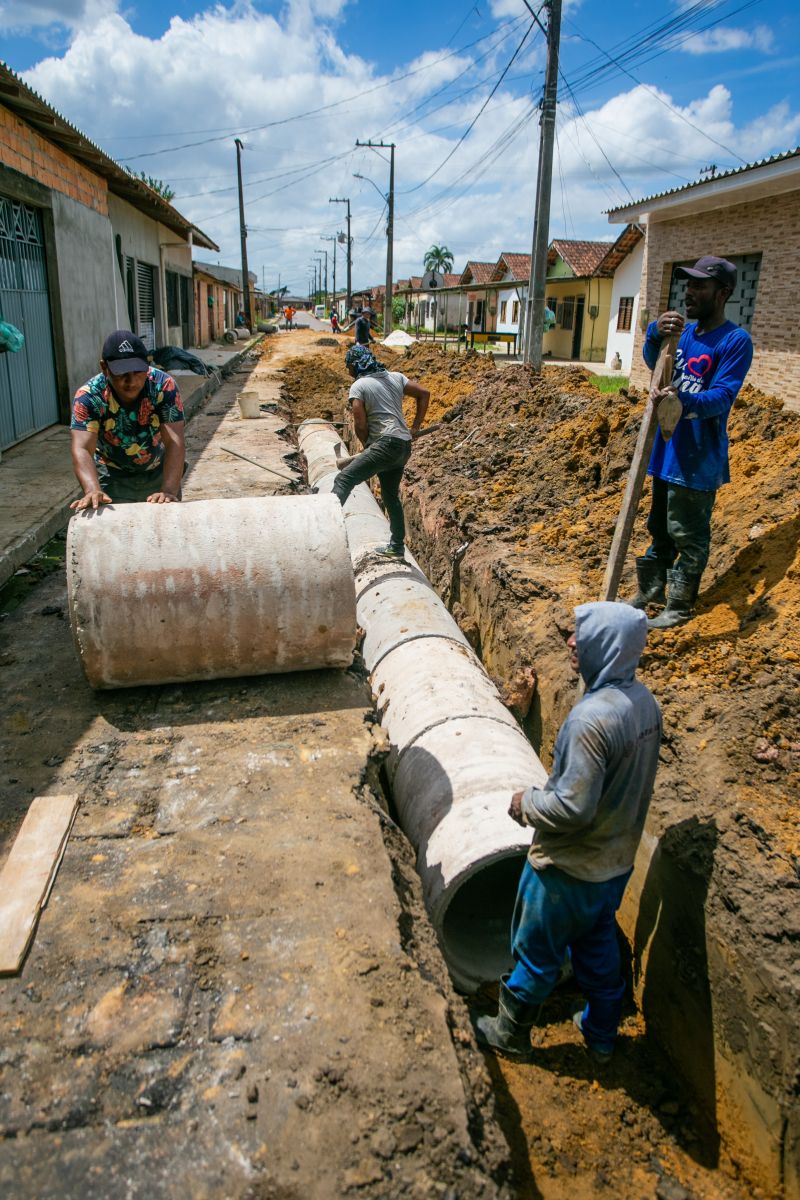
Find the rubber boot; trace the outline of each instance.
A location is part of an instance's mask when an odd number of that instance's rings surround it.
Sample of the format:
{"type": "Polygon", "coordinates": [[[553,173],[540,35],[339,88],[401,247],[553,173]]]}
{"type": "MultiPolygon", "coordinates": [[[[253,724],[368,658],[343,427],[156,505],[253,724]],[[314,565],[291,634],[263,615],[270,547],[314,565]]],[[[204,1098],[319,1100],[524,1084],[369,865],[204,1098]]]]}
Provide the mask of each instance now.
{"type": "Polygon", "coordinates": [[[667,568],[665,564],[656,559],[643,556],[636,559],[635,563],[638,582],[638,592],[628,603],[634,608],[643,610],[650,604],[662,604],[666,603],[667,568]]]}
{"type": "Polygon", "coordinates": [[[505,1057],[518,1062],[529,1062],[533,1060],[533,1052],[530,1035],[539,1007],[523,1002],[510,991],[503,978],[500,983],[499,1006],[496,1017],[481,1016],[475,1022],[476,1037],[480,1043],[489,1047],[505,1057]]]}
{"type": "Polygon", "coordinates": [[[691,619],[694,609],[694,603],[699,589],[700,575],[687,575],[676,569],[667,572],[668,582],[666,607],[659,616],[648,621],[648,629],[668,629],[682,624],[691,619]]]}
{"type": "Polygon", "coordinates": [[[573,1014],[573,1023],[584,1037],[584,1041],[587,1052],[592,1059],[599,1065],[604,1066],[610,1062],[613,1056],[613,1047],[602,1046],[588,1039],[583,1027],[583,1018],[585,1010],[582,1009],[573,1014]]]}

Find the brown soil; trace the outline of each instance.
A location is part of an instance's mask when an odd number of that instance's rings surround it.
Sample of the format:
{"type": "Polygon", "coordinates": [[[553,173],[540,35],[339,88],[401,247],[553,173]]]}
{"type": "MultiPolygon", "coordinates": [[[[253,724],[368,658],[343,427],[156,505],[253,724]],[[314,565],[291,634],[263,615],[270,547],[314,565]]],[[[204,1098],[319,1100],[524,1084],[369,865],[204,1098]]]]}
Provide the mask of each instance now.
{"type": "MultiPolygon", "coordinates": [[[[701,1109],[722,1128],[737,1162],[764,1180],[744,1143],[737,1145],[737,1105],[715,1074],[714,1049],[720,1037],[737,1073],[755,1078],[777,1113],[790,1113],[798,1053],[790,1048],[800,1009],[793,958],[797,916],[800,646],[800,507],[796,486],[800,455],[800,419],[771,398],[745,387],[730,420],[732,485],[721,489],[715,510],[713,542],[696,618],[686,627],[651,638],[641,672],[664,709],[665,741],[650,822],[664,849],[660,870],[676,872],[666,895],[655,873],[643,884],[641,912],[625,925],[633,944],[633,985],[651,1030],[657,1030],[692,1086],[674,1080],[676,1096],[645,1087],[647,1046],[635,1021],[612,1080],[590,1083],[579,1075],[576,1039],[564,1017],[544,1031],[535,1068],[497,1067],[496,1079],[508,1092],[508,1125],[522,1135],[541,1195],[579,1197],[610,1177],[611,1194],[628,1198],[653,1195],[654,1181],[642,1182],[653,1154],[697,1196],[733,1195],[724,1177],[692,1178],[696,1164],[725,1158],[703,1139],[701,1109]],[[716,958],[707,959],[706,925],[716,958]],[[559,1178],[544,1183],[549,1164],[559,1178]]],[[[507,695],[527,697],[517,712],[546,763],[557,730],[576,695],[563,650],[574,604],[597,597],[644,404],[641,396],[599,393],[581,368],[549,367],[537,378],[521,365],[496,366],[488,356],[446,357],[441,349],[418,344],[401,359],[400,369],[433,392],[428,422],[451,417],[442,429],[417,444],[407,471],[405,504],[413,551],[507,695]]],[[[631,548],[641,554],[647,543],[644,501],[631,548]]],[[[303,393],[304,364],[292,364],[293,389],[303,393]]],[[[315,375],[316,412],[326,397],[324,377],[315,375]]],[[[634,587],[631,553],[621,592],[634,587]]],[[[658,1196],[685,1195],[662,1182],[658,1196]]],[[[328,390],[333,409],[343,394],[328,390]]]]}
{"type": "MultiPolygon", "coordinates": [[[[0,983],[0,1196],[116,1200],[161,1197],[245,1200],[456,1198],[463,1200],[512,1200],[507,1147],[495,1119],[490,1081],[471,1033],[467,1010],[450,985],[424,907],[409,845],[386,815],[377,774],[386,751],[365,684],[357,668],[93,693],[85,684],[70,636],[65,578],[55,558],[24,576],[25,590],[0,593],[0,863],[34,794],[77,793],[81,804],[54,887],[21,976],[0,983]]],[[[223,453],[232,442],[258,460],[281,466],[289,447],[276,417],[239,421],[234,394],[245,382],[269,395],[274,383],[271,366],[223,386],[188,426],[187,501],[212,495],[261,496],[285,489],[260,469],[223,453]]]]}

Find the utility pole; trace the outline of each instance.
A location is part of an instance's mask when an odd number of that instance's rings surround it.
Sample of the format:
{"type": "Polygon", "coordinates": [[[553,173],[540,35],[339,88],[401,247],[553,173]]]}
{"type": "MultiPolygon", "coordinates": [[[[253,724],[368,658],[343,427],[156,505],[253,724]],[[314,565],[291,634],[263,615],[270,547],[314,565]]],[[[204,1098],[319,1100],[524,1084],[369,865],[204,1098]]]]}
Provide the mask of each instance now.
{"type": "Polygon", "coordinates": [[[330,236],[323,236],[320,240],[333,243],[332,276],[332,294],[331,307],[334,308],[336,301],[336,254],[337,238],[334,234],[330,236]]]}
{"type": "Polygon", "coordinates": [[[242,276],[245,321],[248,328],[252,328],[252,316],[249,286],[249,275],[246,242],[247,234],[245,220],[241,160],[241,152],[243,148],[243,144],[240,139],[236,138],[238,190],[240,221],[242,276]]]}
{"type": "Polygon", "coordinates": [[[319,302],[319,294],[322,293],[323,276],[322,259],[318,257],[315,261],[317,265],[318,275],[318,294],[316,302],[319,302]]]}
{"type": "Polygon", "coordinates": [[[322,253],[325,255],[324,279],[324,302],[327,309],[328,303],[328,253],[327,249],[323,249],[322,253]]]}
{"type": "Polygon", "coordinates": [[[562,0],[546,0],[548,15],[548,48],[544,90],[541,110],[539,155],[536,204],[533,232],[530,280],[528,290],[523,358],[537,371],[541,369],[543,332],[552,181],[552,167],[556,118],[559,50],[562,0]]]}
{"type": "Polygon", "coordinates": [[[393,262],[394,189],[395,185],[395,144],[391,143],[367,141],[363,142],[356,140],[356,146],[370,148],[376,151],[380,148],[390,149],[390,159],[389,190],[386,198],[388,206],[387,231],[386,276],[384,306],[384,338],[392,331],[393,262]]]}
{"type": "Polygon", "coordinates": [[[350,198],[330,198],[328,203],[338,203],[347,205],[347,236],[346,240],[347,252],[347,275],[346,298],[346,307],[347,311],[346,315],[348,319],[352,305],[352,250],[350,198]]]}

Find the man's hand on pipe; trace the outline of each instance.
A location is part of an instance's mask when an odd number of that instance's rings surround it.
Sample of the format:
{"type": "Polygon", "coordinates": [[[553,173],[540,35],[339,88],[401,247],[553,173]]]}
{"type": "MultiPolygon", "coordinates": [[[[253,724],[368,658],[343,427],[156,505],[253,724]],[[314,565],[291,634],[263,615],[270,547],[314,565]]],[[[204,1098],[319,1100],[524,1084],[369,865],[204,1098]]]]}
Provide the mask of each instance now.
{"type": "Polygon", "coordinates": [[[180,497],[172,493],[165,491],[160,491],[152,494],[147,497],[147,503],[156,503],[160,504],[178,502],[180,501],[180,497]]]}
{"type": "Polygon", "coordinates": [[[512,796],[510,805],[508,811],[508,815],[519,824],[523,826],[522,802],[524,791],[517,791],[512,796]]]}
{"type": "Polygon", "coordinates": [[[70,504],[70,509],[76,512],[91,508],[96,511],[101,505],[106,504],[113,503],[112,498],[99,489],[88,492],[82,497],[70,504]]]}

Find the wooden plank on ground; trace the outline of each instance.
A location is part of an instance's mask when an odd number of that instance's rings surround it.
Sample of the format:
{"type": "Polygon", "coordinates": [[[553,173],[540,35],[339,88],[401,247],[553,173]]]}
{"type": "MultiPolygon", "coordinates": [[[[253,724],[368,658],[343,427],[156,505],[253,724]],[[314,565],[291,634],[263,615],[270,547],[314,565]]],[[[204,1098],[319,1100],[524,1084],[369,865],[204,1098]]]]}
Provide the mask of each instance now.
{"type": "Polygon", "coordinates": [[[21,967],[33,938],[41,909],[45,906],[61,860],[78,805],[78,797],[74,795],[36,796],[30,807],[0,874],[0,975],[16,974],[21,967]]]}

